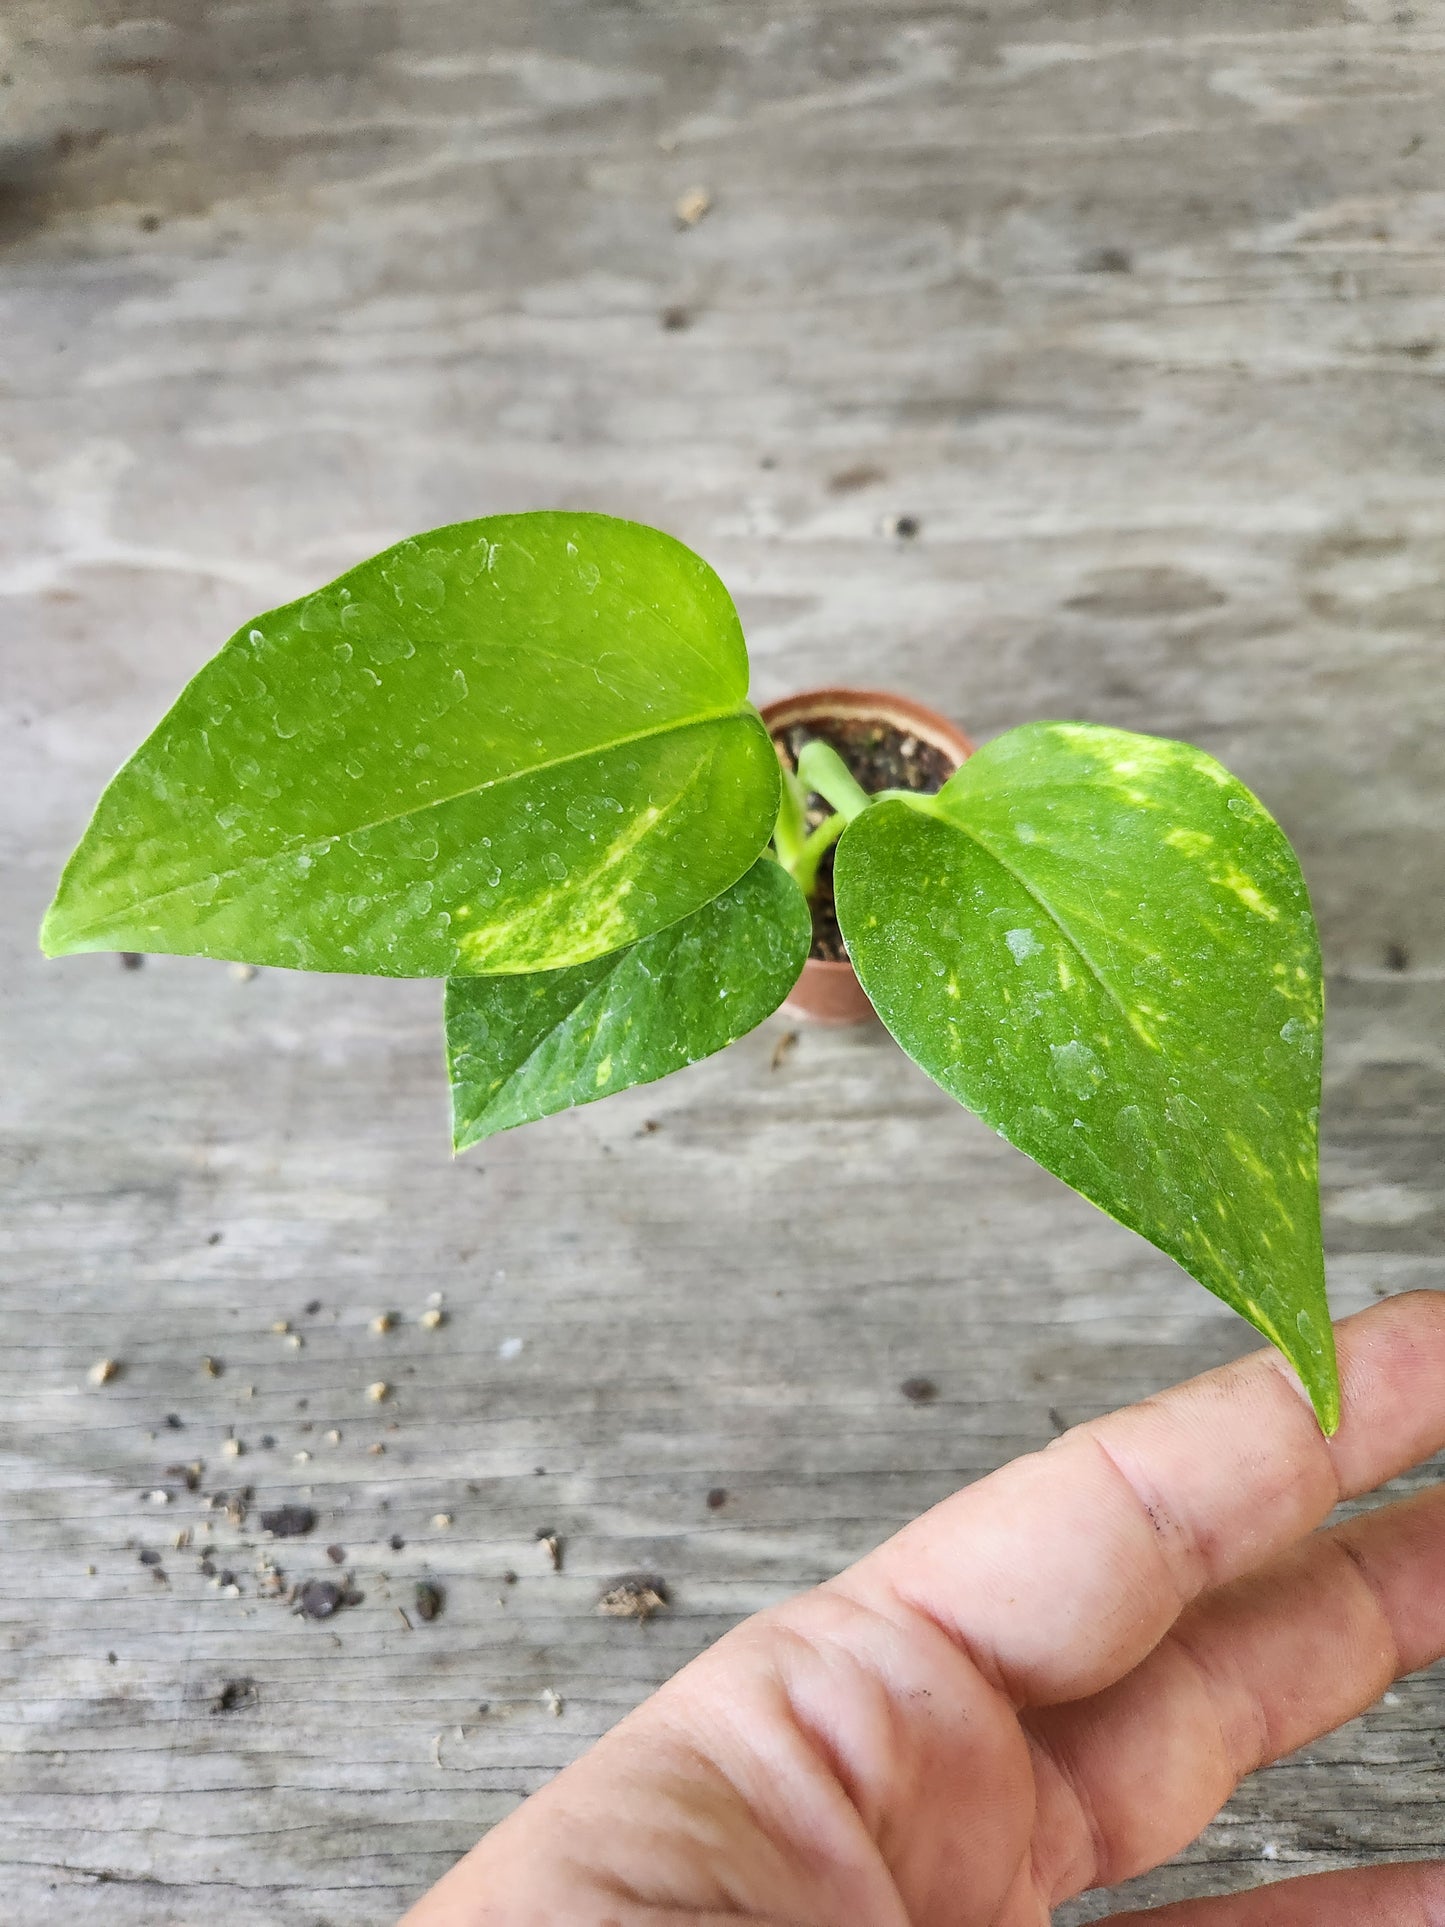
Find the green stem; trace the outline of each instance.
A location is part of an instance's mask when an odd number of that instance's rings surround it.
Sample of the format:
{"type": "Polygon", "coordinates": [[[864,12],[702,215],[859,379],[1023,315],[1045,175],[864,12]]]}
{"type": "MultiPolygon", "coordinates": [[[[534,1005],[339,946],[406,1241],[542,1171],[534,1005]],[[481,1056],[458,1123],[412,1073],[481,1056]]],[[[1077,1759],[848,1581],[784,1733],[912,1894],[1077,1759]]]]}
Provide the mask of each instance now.
{"type": "Polygon", "coordinates": [[[869,806],[871,799],[858,783],[836,751],[822,740],[814,739],[804,746],[798,758],[797,775],[802,788],[822,796],[846,821],[851,821],[869,806]]]}
{"type": "Polygon", "coordinates": [[[793,771],[785,766],[782,770],[782,785],[779,810],[773,840],[780,861],[789,872],[796,875],[796,865],[802,856],[807,838],[805,807],[806,794],[793,771]]]}
{"type": "Polygon", "coordinates": [[[937,794],[896,788],[879,791],[870,797],[869,802],[900,801],[923,814],[938,814],[937,794]]]}
{"type": "Polygon", "coordinates": [[[804,894],[811,898],[815,888],[820,861],[827,849],[835,843],[847,826],[848,819],[840,811],[828,818],[806,837],[797,860],[788,866],[804,894]]]}

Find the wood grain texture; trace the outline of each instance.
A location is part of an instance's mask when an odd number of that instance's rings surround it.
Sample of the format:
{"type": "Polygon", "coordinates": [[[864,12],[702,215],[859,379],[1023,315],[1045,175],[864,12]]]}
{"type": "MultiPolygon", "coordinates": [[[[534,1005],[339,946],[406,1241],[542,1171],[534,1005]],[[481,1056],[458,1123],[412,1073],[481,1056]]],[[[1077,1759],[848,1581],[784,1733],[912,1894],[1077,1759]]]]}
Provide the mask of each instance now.
{"type": "MultiPolygon", "coordinates": [[[[194,669],[241,620],[411,530],[509,508],[573,505],[654,521],[703,551],[738,595],[764,698],[824,680],[896,684],[985,736],[1037,715],[1083,717],[1192,739],[1253,783],[1293,835],[1316,897],[1329,969],[1325,1218],[1337,1309],[1442,1277],[1445,985],[1440,733],[1445,584],[1445,12],[1439,4],[901,4],[899,0],[428,0],[9,0],[0,28],[0,622],[3,627],[4,968],[0,1795],[8,1914],[73,1922],[380,1927],[528,1790],[740,1615],[834,1571],[937,1497],[1071,1423],[1246,1349],[1249,1333],[1180,1274],[954,1109],[875,1031],[809,1033],[773,1068],[784,1021],[666,1083],[448,1158],[436,990],[165,961],[39,960],[32,931],[100,783],[194,669]],[[365,1600],[318,1624],[257,1593],[258,1509],[310,1503],[317,1529],[271,1549],[290,1578],[354,1575],[365,1600]],[[644,1627],[595,1614],[599,1589],[637,1568],[666,1578],[675,1609],[644,1627]],[[239,1528],[203,1496],[250,1485],[256,1509],[239,1528]],[[446,1589],[440,1618],[402,1623],[421,1578],[446,1589]],[[205,1522],[239,1594],[197,1570],[205,1522]],[[696,185],[714,204],[691,229],[672,210],[696,185]],[[416,1323],[440,1290],[448,1323],[416,1323]]],[[[1439,1674],[1251,1785],[1183,1861],[1134,1888],[1139,1903],[1392,1854],[1440,1852],[1439,1674]]]]}

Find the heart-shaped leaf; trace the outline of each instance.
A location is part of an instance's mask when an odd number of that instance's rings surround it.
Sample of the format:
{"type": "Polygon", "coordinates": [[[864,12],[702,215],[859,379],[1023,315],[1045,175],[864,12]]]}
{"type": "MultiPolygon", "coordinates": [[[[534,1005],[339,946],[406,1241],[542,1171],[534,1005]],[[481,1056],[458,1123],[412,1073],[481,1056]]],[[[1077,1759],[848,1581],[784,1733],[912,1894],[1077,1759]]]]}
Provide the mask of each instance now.
{"type": "Polygon", "coordinates": [[[778,863],[765,856],[726,892],[676,924],[620,952],[563,970],[520,976],[453,978],[446,991],[447,1048],[453,1099],[454,1142],[458,1151],[498,1131],[647,1082],[719,1050],[772,1014],[797,981],[811,941],[811,920],[805,896],[778,863]]]}
{"type": "Polygon", "coordinates": [[[727,591],[700,558],[661,532],[599,515],[542,513],[467,522],[416,537],[366,562],[316,593],[249,622],[197,676],[106,792],[64,875],[41,936],[48,953],[104,949],[183,952],[320,970],[418,976],[552,969],[599,956],[677,921],[737,881],[767,843],[777,809],[777,754],[746,697],[748,669],[741,629],[727,591]]]}
{"type": "Polygon", "coordinates": [[[900,1044],[933,1078],[1019,1148],[1167,1253],[1274,1342],[1296,1367],[1327,1431],[1338,1423],[1338,1386],[1323,1274],[1317,1172],[1322,987],[1317,935],[1303,878],[1285,835],[1252,794],[1212,758],[1187,745],[1095,726],[1052,723],[1020,727],[979,750],[934,798],[875,804],[849,826],[838,847],[834,888],[841,927],[861,983],[900,1044]]]}

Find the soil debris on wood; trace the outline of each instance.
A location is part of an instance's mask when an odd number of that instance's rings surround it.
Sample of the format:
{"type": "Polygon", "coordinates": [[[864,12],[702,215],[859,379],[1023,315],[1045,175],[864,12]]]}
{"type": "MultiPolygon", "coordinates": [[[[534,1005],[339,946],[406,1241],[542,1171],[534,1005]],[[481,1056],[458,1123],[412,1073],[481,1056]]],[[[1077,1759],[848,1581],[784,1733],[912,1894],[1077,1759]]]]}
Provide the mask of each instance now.
{"type": "Polygon", "coordinates": [[[125,971],[135,971],[141,969],[146,961],[144,953],[120,952],[120,959],[122,967],[125,971]]]}
{"type": "Polygon", "coordinates": [[[226,1714],[255,1706],[259,1703],[260,1693],[255,1681],[249,1678],[241,1678],[226,1681],[211,1703],[211,1711],[216,1714],[226,1714]]]}
{"type": "Polygon", "coordinates": [[[923,1404],[932,1403],[938,1397],[938,1387],[932,1379],[921,1376],[907,1378],[902,1382],[899,1388],[905,1399],[914,1404],[923,1404]]]}
{"type": "MultiPolygon", "coordinates": [[[[793,770],[804,746],[811,740],[823,740],[836,751],[865,792],[872,794],[887,789],[903,789],[928,794],[936,793],[954,772],[954,759],[944,750],[915,734],[878,719],[821,717],[775,729],[773,737],[793,770]]],[[[837,920],[833,894],[833,848],[822,856],[811,906],[813,921],[812,957],[826,961],[846,961],[847,954],[837,920]]],[[[805,820],[812,830],[834,813],[820,796],[808,795],[805,820]]]]}
{"type": "Polygon", "coordinates": [[[312,1507],[300,1504],[287,1504],[260,1512],[259,1519],[262,1529],[276,1538],[300,1537],[311,1532],[316,1525],[317,1515],[312,1507]]]}
{"type": "Polygon", "coordinates": [[[554,1572],[562,1571],[564,1553],[564,1543],[558,1534],[550,1528],[539,1528],[535,1536],[554,1572]]]}
{"type": "Polygon", "coordinates": [[[443,1611],[445,1604],[445,1593],[443,1588],[430,1581],[418,1581],[415,1587],[414,1596],[414,1609],[418,1618],[427,1623],[435,1620],[443,1611]]]}
{"type": "Polygon", "coordinates": [[[1133,256],[1129,250],[1116,244],[1098,248],[1085,255],[1080,265],[1082,272],[1092,274],[1130,274],[1133,270],[1133,256]]]}
{"type": "Polygon", "coordinates": [[[301,1585],[296,1596],[296,1610],[303,1616],[317,1620],[328,1619],[343,1608],[360,1605],[365,1595],[354,1589],[348,1580],[340,1583],[324,1579],[311,1579],[301,1585]]]}
{"type": "Polygon", "coordinates": [[[829,476],[827,485],[829,492],[835,494],[854,493],[886,480],[886,471],[875,463],[861,462],[840,470],[829,476]]]}
{"type": "Polygon", "coordinates": [[[303,1585],[298,1596],[299,1611],[306,1617],[319,1620],[331,1617],[341,1608],[343,1601],[343,1588],[335,1582],[322,1580],[310,1580],[303,1585]]]}
{"type": "Polygon", "coordinates": [[[624,1575],[611,1582],[598,1598],[596,1612],[602,1616],[631,1619],[644,1624],[658,1613],[667,1609],[671,1602],[670,1591],[665,1581],[657,1575],[638,1573],[624,1575]]]}
{"type": "Polygon", "coordinates": [[[694,186],[683,193],[675,202],[674,215],[679,227],[685,229],[693,228],[709,213],[713,205],[713,196],[705,186],[694,186]]]}
{"type": "Polygon", "coordinates": [[[715,1511],[720,1509],[727,1504],[729,1496],[728,1490],[720,1485],[708,1490],[706,1497],[706,1504],[709,1510],[715,1511]]]}
{"type": "Polygon", "coordinates": [[[338,1544],[331,1544],[326,1549],[326,1556],[331,1563],[338,1565],[345,1564],[346,1550],[338,1544]]]}
{"type": "Polygon", "coordinates": [[[796,1048],[799,1041],[799,1034],[795,1029],[784,1033],[777,1041],[771,1054],[771,1069],[777,1072],[796,1048]]]}

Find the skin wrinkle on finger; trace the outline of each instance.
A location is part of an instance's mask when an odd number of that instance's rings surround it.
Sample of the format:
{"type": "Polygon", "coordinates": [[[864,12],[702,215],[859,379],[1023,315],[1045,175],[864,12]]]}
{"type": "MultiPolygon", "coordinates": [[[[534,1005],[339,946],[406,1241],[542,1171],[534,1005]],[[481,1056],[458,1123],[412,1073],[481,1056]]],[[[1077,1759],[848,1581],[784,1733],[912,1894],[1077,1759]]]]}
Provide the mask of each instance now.
{"type": "Polygon", "coordinates": [[[892,1596],[909,1612],[936,1625],[1000,1687],[1016,1707],[1092,1691],[1120,1674],[1165,1631],[1178,1609],[1177,1591],[1158,1552],[1153,1526],[1128,1485],[1090,1446],[1070,1454],[1031,1454],[958,1496],[959,1519],[950,1500],[853,1569],[858,1588],[892,1596]],[[1029,1612],[1020,1612],[1015,1554],[1023,1520],[1049,1518],[1049,1527],[1030,1526],[1029,1612]],[[1084,1559],[1079,1557],[1077,1522],[1087,1517],[1094,1544],[1084,1559]]]}
{"type": "Polygon", "coordinates": [[[1441,1656],[1440,1618],[1445,1597],[1445,1488],[1436,1485],[1383,1509],[1377,1509],[1344,1522],[1332,1531],[1385,1610],[1396,1652],[1396,1677],[1417,1671],[1441,1656]]]}
{"type": "Polygon", "coordinates": [[[1061,1748],[1053,1748],[1032,1733],[1028,1736],[1033,1757],[1039,1823],[1035,1828],[1030,1864],[1035,1889],[1050,1909],[1060,1901],[1106,1883],[1102,1870],[1108,1858],[1109,1847],[1095,1804],[1061,1748]]]}
{"type": "Polygon", "coordinates": [[[1038,1893],[1030,1866],[1024,1865],[1020,1869],[1014,1886],[991,1927],[1051,1927],[1052,1911],[1038,1893]]]}
{"type": "MultiPolygon", "coordinates": [[[[1231,1443],[1244,1460],[1259,1512],[1274,1524],[1285,1510],[1307,1530],[1324,1518],[1343,1495],[1331,1452],[1296,1381],[1274,1368],[1275,1354],[1256,1354],[1187,1388],[1198,1395],[1189,1403],[1174,1400],[1179,1454],[1213,1441],[1235,1416],[1235,1406],[1267,1401],[1278,1426],[1298,1441],[1292,1448],[1267,1450],[1246,1438],[1231,1443]]],[[[1183,1467],[1159,1468],[1156,1416],[1166,1401],[1158,1398],[1078,1428],[1078,1435],[1091,1441],[1129,1487],[1149,1521],[1175,1582],[1178,1608],[1256,1562],[1256,1544],[1247,1521],[1232,1519],[1230,1536],[1221,1535],[1207,1512],[1193,1513],[1169,1497],[1170,1472],[1177,1476],[1183,1467]],[[1142,1432],[1146,1448],[1140,1451],[1135,1440],[1142,1432]]],[[[1271,1427],[1256,1419],[1261,1436],[1269,1437],[1271,1427]]]]}
{"type": "MultiPolygon", "coordinates": [[[[843,1918],[835,1913],[806,1912],[808,1903],[828,1905],[860,1899],[870,1910],[856,1918],[883,1927],[909,1927],[892,1878],[835,1758],[813,1723],[795,1717],[800,1671],[815,1667],[828,1642],[810,1638],[795,1622],[799,1614],[818,1611],[819,1595],[815,1592],[735,1629],[696,1664],[694,1694],[684,1722],[703,1767],[721,1780],[780,1857],[789,1851],[805,1872],[794,1902],[809,1920],[843,1918]],[[789,1789],[785,1808],[770,1807],[781,1784],[789,1789]]],[[[717,1891],[735,1905],[743,1898],[726,1866],[716,1868],[717,1891]]],[[[854,1693],[862,1674],[850,1658],[854,1693]]]]}
{"type": "MultiPolygon", "coordinates": [[[[671,1719],[673,1747],[687,1762],[693,1816],[692,1867],[684,1866],[670,1841],[667,1854],[645,1853],[629,1892],[640,1904],[656,1900],[665,1887],[669,1897],[751,1918],[757,1905],[756,1888],[772,1886],[796,1908],[799,1922],[813,1922],[807,1902],[832,1890],[841,1869],[878,1856],[839,1793],[792,1726],[765,1705],[758,1707],[751,1694],[739,1693],[734,1704],[699,1705],[685,1722],[671,1719]],[[753,1865],[738,1868],[733,1843],[751,1832],[753,1865]],[[770,1796],[781,1783],[790,1789],[786,1814],[770,1806],[770,1796]],[[744,1743],[739,1730],[744,1721],[753,1728],[751,1745],[744,1743]]],[[[887,1882],[883,1867],[858,1865],[858,1878],[887,1882]]],[[[880,1915],[880,1927],[894,1926],[880,1915]]]]}
{"type": "Polygon", "coordinates": [[[1384,1637],[1385,1651],[1381,1679],[1377,1691],[1362,1702],[1367,1706],[1394,1681],[1410,1669],[1405,1666],[1400,1642],[1395,1632],[1387,1604],[1370,1568],[1367,1550],[1357,1535],[1341,1534],[1334,1539],[1336,1550],[1353,1571],[1357,1582],[1363,1587],[1371,1602],[1384,1637]]]}
{"type": "Polygon", "coordinates": [[[1314,1534],[1265,1568],[1201,1598],[1134,1673],[1092,1700],[1029,1714],[1024,1722],[1035,1743],[1040,1810],[1036,1855],[1044,1890],[1056,1904],[1093,1884],[1109,1885],[1155,1865],[1196,1837],[1247,1775],[1362,1713],[1392,1681],[1445,1655],[1445,1489],[1435,1489],[1314,1534]],[[1080,1845],[1079,1812],[1095,1815],[1101,1846],[1092,1869],[1080,1845]]]}
{"type": "Polygon", "coordinates": [[[1024,1859],[1034,1809],[1028,1756],[1006,1698],[942,1630],[897,1610],[883,1613],[829,1585],[781,1610],[791,1616],[803,1665],[793,1667],[787,1690],[791,1715],[811,1734],[845,1787],[913,1919],[931,1917],[940,1900],[970,1882],[970,1899],[986,1917],[999,1898],[978,1873],[991,1854],[1008,1871],[1024,1859]]]}
{"type": "Polygon", "coordinates": [[[1038,1865],[1043,1888],[1054,1906],[1090,1888],[1111,1886],[1153,1866],[1188,1844],[1218,1811],[1238,1784],[1224,1721],[1204,1670],[1170,1638],[1161,1643],[1144,1663],[1152,1684],[1136,1695],[1132,1677],[1090,1702],[1068,1709],[1047,1709],[1030,1727],[1041,1786],[1056,1774],[1076,1810],[1089,1820],[1089,1854],[1066,1857],[1059,1850],[1069,1837],[1062,1816],[1039,1826],[1038,1865]],[[1168,1707],[1168,1716],[1154,1727],[1155,1744],[1161,1753],[1137,1757],[1120,1745],[1120,1730],[1133,1723],[1138,1698],[1168,1707]],[[1175,1781],[1182,1767],[1189,1798],[1181,1803],[1175,1781]]]}
{"type": "MultiPolygon", "coordinates": [[[[810,1739],[848,1797],[868,1833],[883,1850],[888,1829],[886,1789],[903,1804],[910,1804],[918,1775],[909,1755],[916,1752],[900,1696],[886,1665],[870,1664],[850,1647],[851,1626],[810,1624],[819,1614],[800,1611],[795,1615],[780,1615],[774,1629],[797,1650],[781,1655],[780,1682],[792,1720],[810,1739]],[[829,1692],[840,1669],[846,1676],[842,1691],[829,1692]],[[839,1722],[837,1710],[847,1706],[847,1722],[839,1722]]],[[[871,1615],[868,1607],[848,1601],[844,1609],[858,1616],[871,1615]]]]}

